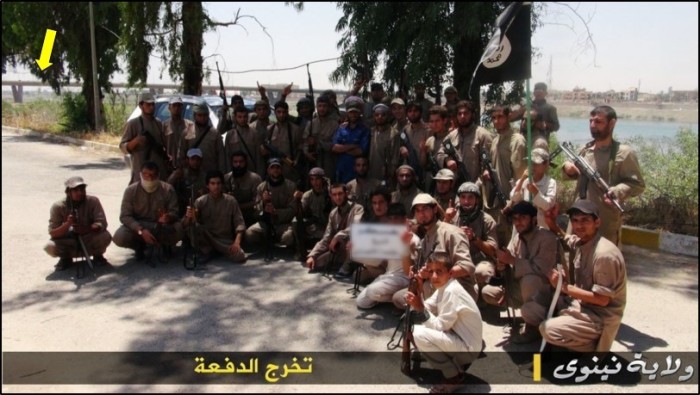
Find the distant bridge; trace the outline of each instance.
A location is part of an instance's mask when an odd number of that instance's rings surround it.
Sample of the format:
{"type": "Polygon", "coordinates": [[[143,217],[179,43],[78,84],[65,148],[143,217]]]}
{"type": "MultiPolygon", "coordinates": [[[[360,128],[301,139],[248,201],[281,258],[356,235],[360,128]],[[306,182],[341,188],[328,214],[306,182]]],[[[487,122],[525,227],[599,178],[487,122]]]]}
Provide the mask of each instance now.
{"type": "MultiPolygon", "coordinates": [[[[49,84],[39,81],[14,81],[2,80],[2,86],[11,86],[14,100],[15,103],[22,103],[23,99],[23,87],[50,87],[49,84]]],[[[177,91],[183,87],[178,84],[167,84],[149,83],[142,87],[137,87],[131,86],[125,83],[113,83],[111,88],[142,90],[147,90],[153,93],[161,94],[168,90],[177,91]]],[[[242,96],[258,96],[258,87],[234,86],[225,86],[226,93],[238,92],[242,96]]],[[[266,86],[266,90],[269,97],[274,101],[280,97],[284,85],[278,84],[266,86]]],[[[217,85],[203,85],[202,90],[203,94],[218,94],[221,86],[217,85]]],[[[308,91],[308,87],[302,90],[300,87],[293,86],[294,91],[289,99],[300,98],[308,91]]],[[[346,91],[335,91],[338,99],[342,99],[350,92],[346,91]]],[[[81,88],[82,83],[73,82],[62,86],[81,88]]],[[[315,90],[316,97],[318,97],[323,90],[315,90]]]]}

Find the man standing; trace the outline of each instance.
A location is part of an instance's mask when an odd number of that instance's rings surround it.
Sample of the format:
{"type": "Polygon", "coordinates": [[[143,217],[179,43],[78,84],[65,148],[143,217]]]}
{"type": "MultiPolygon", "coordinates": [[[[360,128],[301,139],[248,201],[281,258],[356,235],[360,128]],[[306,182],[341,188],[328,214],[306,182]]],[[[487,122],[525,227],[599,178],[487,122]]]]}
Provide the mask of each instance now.
{"type": "MultiPolygon", "coordinates": [[[[299,181],[302,175],[298,174],[297,169],[293,167],[298,156],[302,154],[303,146],[301,131],[298,126],[289,121],[288,114],[289,105],[284,101],[279,101],[274,105],[275,110],[276,122],[268,128],[268,133],[269,139],[266,143],[283,155],[287,158],[279,163],[284,163],[283,172],[285,179],[295,182],[299,181]]],[[[263,155],[271,159],[276,156],[271,152],[269,152],[263,147],[263,155]]]]}
{"type": "Polygon", "coordinates": [[[224,189],[225,193],[232,195],[238,203],[246,225],[246,228],[254,224],[258,219],[255,209],[255,201],[257,194],[257,188],[262,181],[261,177],[248,169],[247,160],[247,155],[242,151],[236,151],[231,154],[232,167],[232,171],[224,176],[224,189]]]}
{"type": "Polygon", "coordinates": [[[205,102],[194,104],[193,108],[195,123],[194,133],[182,135],[184,140],[181,145],[180,157],[184,160],[189,149],[194,148],[199,148],[203,154],[201,167],[205,174],[209,171],[214,170],[218,170],[222,171],[226,169],[226,157],[223,143],[219,134],[211,125],[209,118],[209,109],[205,102]]]}
{"type": "Polygon", "coordinates": [[[370,143],[368,161],[368,175],[370,179],[386,180],[386,184],[390,186],[394,186],[394,172],[397,165],[398,153],[398,132],[389,124],[389,108],[384,104],[377,104],[374,108],[374,125],[371,129],[370,143]]]}
{"type": "Polygon", "coordinates": [[[331,112],[332,108],[330,98],[324,95],[320,95],[316,101],[316,110],[317,116],[313,118],[304,134],[308,136],[305,147],[305,151],[311,158],[315,162],[317,166],[323,168],[326,175],[331,178],[331,182],[335,182],[336,166],[336,155],[331,150],[332,144],[332,140],[338,127],[338,118],[331,112]]]}
{"type": "Polygon", "coordinates": [[[487,285],[483,288],[481,294],[485,302],[492,305],[501,306],[507,297],[513,302],[515,308],[520,307],[524,324],[513,338],[514,343],[529,343],[537,339],[538,335],[537,327],[543,319],[538,315],[532,313],[540,311],[540,306],[548,306],[552,297],[549,281],[547,276],[556,263],[557,248],[558,248],[556,236],[551,232],[536,225],[537,210],[530,202],[522,201],[514,206],[510,212],[512,219],[513,225],[518,233],[517,237],[512,238],[507,249],[497,251],[497,270],[501,272],[506,271],[502,275],[507,277],[506,281],[507,287],[487,285]]]}
{"type": "Polygon", "coordinates": [[[595,203],[600,213],[601,223],[600,234],[614,244],[619,246],[622,223],[621,213],[612,203],[613,198],[621,203],[630,197],[638,196],[644,191],[645,185],[636,155],[632,148],[613,139],[613,132],[617,119],[615,110],[608,106],[597,106],[590,112],[590,129],[593,141],[589,142],[580,150],[579,154],[601,177],[610,187],[610,194],[606,195],[572,163],[568,161],[563,164],[562,169],[565,175],[572,179],[577,179],[578,200],[585,199],[595,203]]]}
{"type": "Polygon", "coordinates": [[[346,248],[346,244],[350,235],[350,227],[353,223],[360,222],[363,216],[364,211],[361,205],[349,202],[347,199],[347,187],[343,184],[333,184],[330,189],[331,198],[336,207],[331,212],[322,239],[318,241],[306,259],[306,264],[310,271],[318,271],[324,268],[328,265],[332,265],[336,262],[343,264],[337,273],[337,277],[348,277],[352,274],[352,270],[346,248]],[[338,256],[333,263],[332,255],[338,256]]]}
{"type": "Polygon", "coordinates": [[[96,264],[103,264],[108,263],[103,255],[112,240],[111,234],[107,230],[107,220],[99,199],[94,196],[87,196],[86,191],[86,184],[82,177],[75,176],[65,181],[65,198],[54,203],[51,208],[49,222],[49,233],[51,239],[43,249],[51,256],[60,258],[55,267],[56,271],[65,270],[72,262],[72,258],[82,256],[83,252],[77,237],[81,237],[89,255],[93,256],[92,261],[96,264]]]}
{"type": "MultiPolygon", "coordinates": [[[[578,200],[567,212],[571,221],[573,234],[567,236],[556,224],[556,209],[548,212],[547,223],[551,230],[564,240],[574,255],[575,280],[564,275],[561,291],[567,306],[558,310],[557,316],[541,323],[538,329],[546,341],[552,345],[561,346],[577,352],[609,352],[620,326],[626,303],[626,269],[623,255],[617,247],[598,233],[601,223],[597,206],[588,200],[578,200]]],[[[559,273],[553,269],[549,274],[549,282],[553,287],[557,287],[559,273]]],[[[546,312],[543,307],[532,313],[544,320],[546,312]]]]}
{"type": "Polygon", "coordinates": [[[180,145],[183,141],[182,136],[186,134],[190,134],[194,133],[194,123],[183,117],[184,106],[180,96],[173,96],[170,100],[168,108],[171,117],[163,123],[164,136],[166,136],[168,156],[173,159],[173,167],[178,168],[182,165],[179,160],[180,145]]]}
{"type": "MultiPolygon", "coordinates": [[[[489,173],[484,169],[482,176],[483,182],[492,182],[499,186],[500,190],[506,199],[510,196],[512,186],[522,175],[527,168],[526,147],[525,138],[520,134],[513,131],[508,120],[510,110],[509,107],[497,105],[490,111],[494,127],[498,134],[491,145],[490,156],[494,169],[495,180],[491,181],[489,173]]],[[[497,230],[499,242],[504,243],[511,239],[512,227],[503,214],[502,210],[506,207],[492,194],[490,199],[485,199],[491,214],[498,222],[497,230]]],[[[493,185],[488,184],[492,189],[493,185]]]]}
{"type": "MultiPolygon", "coordinates": [[[[250,128],[255,130],[256,138],[262,141],[267,141],[269,137],[268,129],[270,125],[269,117],[270,115],[270,107],[269,103],[263,100],[257,100],[254,105],[255,120],[250,123],[250,128]]],[[[266,162],[263,156],[261,163],[253,164],[249,164],[251,171],[262,177],[266,174],[266,162]]],[[[261,149],[259,145],[256,147],[248,147],[252,150],[257,150],[259,153],[261,149]]]]}
{"type": "Polygon", "coordinates": [[[426,181],[426,176],[432,176],[425,171],[426,167],[426,160],[425,156],[426,150],[425,144],[430,134],[427,126],[422,120],[421,108],[419,104],[414,102],[409,102],[406,107],[406,112],[409,123],[401,130],[399,130],[399,135],[401,139],[401,144],[399,151],[401,158],[402,164],[407,164],[413,167],[414,170],[421,169],[421,173],[416,175],[419,181],[419,187],[426,189],[429,187],[429,177],[426,181]],[[412,155],[411,150],[416,155],[412,155]],[[418,160],[414,164],[413,160],[418,160]]]}
{"type": "Polygon", "coordinates": [[[355,158],[359,156],[366,156],[369,148],[369,143],[370,131],[363,123],[361,119],[361,109],[362,103],[357,101],[353,101],[347,104],[348,125],[339,127],[334,137],[332,143],[332,152],[338,155],[336,172],[337,172],[336,178],[337,182],[346,184],[356,176],[354,170],[355,158]]]}
{"type": "Polygon", "coordinates": [[[131,155],[131,176],[129,184],[139,181],[139,174],[142,164],[148,161],[153,161],[161,170],[160,179],[164,181],[168,179],[170,169],[172,165],[169,158],[165,147],[166,139],[161,121],[155,118],[155,100],[150,93],[143,93],[139,95],[139,107],[142,112],[140,116],[131,120],[126,123],[121,141],[119,145],[123,153],[131,155]]]}
{"type": "Polygon", "coordinates": [[[241,246],[242,235],[245,230],[245,224],[237,202],[235,198],[223,192],[223,174],[217,170],[207,173],[206,180],[208,193],[196,200],[194,208],[188,207],[182,224],[187,227],[196,225],[195,230],[196,247],[204,254],[200,262],[204,263],[211,259],[214,253],[222,254],[228,259],[236,263],[246,263],[246,258],[241,246]]]}
{"type": "Polygon", "coordinates": [[[414,101],[420,105],[422,109],[422,117],[424,122],[429,122],[429,109],[435,104],[429,100],[425,97],[426,87],[424,83],[420,82],[415,84],[414,87],[415,98],[414,101]]]}
{"type": "Polygon", "coordinates": [[[264,161],[260,152],[259,148],[263,141],[262,136],[253,128],[248,125],[248,109],[243,106],[234,108],[234,121],[233,128],[227,131],[224,145],[226,154],[227,166],[231,163],[232,154],[238,151],[242,151],[247,155],[246,162],[250,164],[250,169],[257,170],[263,166],[264,161]]]}
{"type": "MultiPolygon", "coordinates": [[[[542,148],[549,153],[549,137],[551,133],[559,130],[560,126],[556,107],[546,102],[547,89],[547,85],[541,81],[535,84],[533,93],[534,97],[531,112],[532,132],[533,148],[542,148]]],[[[525,107],[521,106],[519,110],[513,113],[509,120],[515,120],[522,119],[520,130],[521,134],[527,137],[527,120],[525,116],[525,107]]]]}
{"type": "Polygon", "coordinates": [[[443,141],[437,151],[436,157],[438,164],[451,170],[457,175],[456,183],[459,185],[467,181],[476,183],[481,173],[481,162],[480,153],[483,148],[488,152],[491,148],[492,144],[492,140],[491,133],[487,130],[474,122],[474,116],[475,106],[473,102],[464,100],[459,102],[456,106],[458,128],[451,131],[443,141]],[[451,155],[444,145],[448,142],[454,149],[456,155],[451,155]],[[462,163],[467,174],[463,174],[464,171],[458,166],[458,162],[462,163]]]}
{"type": "MultiPolygon", "coordinates": [[[[432,135],[426,140],[424,152],[420,153],[426,157],[422,161],[425,165],[426,173],[426,177],[436,173],[443,167],[438,160],[439,149],[443,146],[443,142],[449,133],[449,122],[447,109],[443,106],[434,106],[430,108],[428,116],[429,116],[428,126],[432,135]]],[[[430,192],[435,191],[435,184],[434,182],[428,186],[430,192]]]]}
{"type": "Polygon", "coordinates": [[[147,162],[142,165],[140,176],[141,180],[132,184],[125,190],[121,205],[120,220],[122,224],[115,233],[114,242],[117,246],[136,250],[136,258],[140,260],[145,257],[144,250],[146,245],[161,247],[173,247],[182,237],[182,227],[177,213],[178,207],[177,196],[171,185],[158,179],[159,171],[158,166],[153,162],[147,162]]]}

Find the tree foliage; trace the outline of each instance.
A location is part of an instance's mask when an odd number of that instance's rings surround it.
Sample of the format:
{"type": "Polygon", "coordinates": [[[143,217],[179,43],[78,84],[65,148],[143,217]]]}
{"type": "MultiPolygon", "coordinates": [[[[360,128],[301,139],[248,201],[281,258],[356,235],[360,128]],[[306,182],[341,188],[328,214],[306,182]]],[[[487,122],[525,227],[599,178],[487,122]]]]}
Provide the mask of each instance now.
{"type": "MultiPolygon", "coordinates": [[[[67,84],[73,79],[82,83],[82,93],[86,99],[87,108],[92,110],[94,101],[92,71],[88,3],[72,3],[70,7],[63,3],[33,3],[3,2],[2,7],[3,31],[2,44],[2,72],[5,73],[8,66],[22,65],[27,67],[31,73],[50,85],[57,94],[61,92],[61,87],[67,84]],[[56,30],[57,34],[50,60],[53,65],[42,71],[34,61],[40,57],[46,29],[56,30]]],[[[109,92],[111,88],[110,80],[115,71],[119,70],[117,59],[118,53],[117,39],[112,32],[119,30],[119,12],[117,3],[102,2],[93,4],[94,11],[98,78],[99,89],[109,92]]],[[[95,127],[94,113],[88,110],[90,126],[95,127]]]]}
{"type": "MultiPolygon", "coordinates": [[[[495,19],[506,6],[506,2],[477,2],[473,3],[451,2],[337,2],[343,14],[336,26],[336,31],[344,34],[337,46],[342,52],[339,65],[331,76],[332,81],[348,83],[358,78],[370,79],[376,77],[386,82],[391,90],[421,82],[439,91],[441,84],[451,82],[458,89],[461,97],[478,97],[478,87],[474,87],[472,92],[467,93],[472,74],[491,35],[495,19]]],[[[538,16],[544,6],[538,2],[533,9],[532,31],[540,24],[538,16]]],[[[499,98],[506,94],[502,85],[496,83],[492,88],[499,98]]],[[[522,81],[513,85],[520,96],[522,96],[522,81]]]]}

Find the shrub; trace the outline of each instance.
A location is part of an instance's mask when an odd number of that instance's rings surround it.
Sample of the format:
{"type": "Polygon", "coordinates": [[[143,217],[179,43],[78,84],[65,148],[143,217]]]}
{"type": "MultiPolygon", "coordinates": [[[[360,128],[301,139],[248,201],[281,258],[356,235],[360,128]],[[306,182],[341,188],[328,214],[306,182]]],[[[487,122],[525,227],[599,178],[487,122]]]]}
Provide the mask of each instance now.
{"type": "Polygon", "coordinates": [[[81,94],[77,94],[68,92],[63,95],[61,105],[62,109],[60,125],[61,125],[64,132],[79,131],[86,131],[90,129],[86,98],[81,94]]]}

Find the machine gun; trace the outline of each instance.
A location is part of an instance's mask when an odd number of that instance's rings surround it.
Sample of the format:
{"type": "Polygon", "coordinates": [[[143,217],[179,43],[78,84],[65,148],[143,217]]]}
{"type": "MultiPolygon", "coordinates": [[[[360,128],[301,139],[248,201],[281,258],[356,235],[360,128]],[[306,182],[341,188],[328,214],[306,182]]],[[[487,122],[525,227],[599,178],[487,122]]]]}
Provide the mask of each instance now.
{"type": "Polygon", "coordinates": [[[486,149],[482,147],[480,151],[480,156],[482,169],[487,171],[493,188],[492,192],[488,199],[489,207],[493,207],[494,199],[497,198],[502,208],[507,207],[507,198],[503,193],[500,188],[499,181],[496,177],[496,172],[493,168],[492,162],[486,149]]]}
{"type": "Polygon", "coordinates": [[[559,146],[566,156],[572,161],[582,174],[586,176],[586,180],[579,185],[579,196],[582,200],[586,198],[586,191],[588,182],[592,181],[597,187],[612,203],[621,213],[625,212],[616,196],[611,193],[609,186],[597,171],[592,168],[589,163],[585,161],[582,157],[574,152],[573,145],[569,142],[565,142],[559,145],[559,146]]]}

